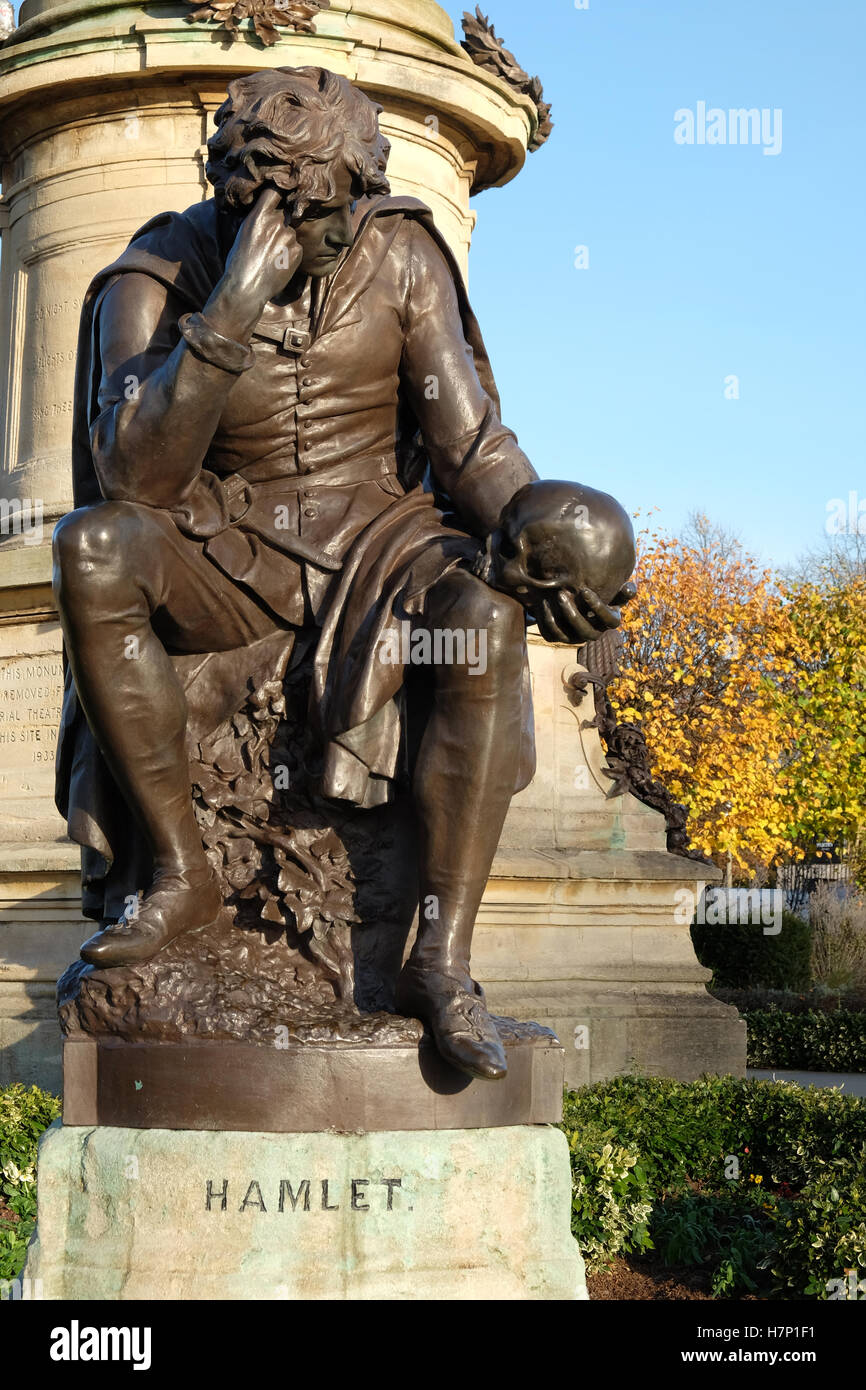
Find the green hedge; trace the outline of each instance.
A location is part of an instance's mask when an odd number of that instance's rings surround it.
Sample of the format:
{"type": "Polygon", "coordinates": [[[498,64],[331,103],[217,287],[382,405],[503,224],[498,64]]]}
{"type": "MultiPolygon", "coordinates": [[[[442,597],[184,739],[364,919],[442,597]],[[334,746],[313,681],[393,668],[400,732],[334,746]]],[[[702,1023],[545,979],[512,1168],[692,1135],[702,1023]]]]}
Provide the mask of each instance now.
{"type": "Polygon", "coordinates": [[[38,1140],[43,1131],[61,1114],[60,1100],[34,1087],[27,1089],[20,1083],[0,1088],[0,1254],[0,1280],[16,1278],[23,1265],[29,1240],[35,1225],[36,1215],[36,1164],[38,1140]]]}
{"type": "Polygon", "coordinates": [[[573,1172],[573,1230],[593,1270],[616,1254],[651,1250],[666,1263],[701,1266],[711,1274],[713,1291],[719,1296],[746,1291],[784,1297],[828,1298],[828,1281],[845,1278],[848,1268],[866,1280],[866,1102],[833,1090],[806,1089],[790,1084],[711,1078],[688,1084],[651,1078],[625,1077],[566,1094],[563,1128],[569,1140],[573,1172]]]}
{"type": "Polygon", "coordinates": [[[800,1013],[791,1013],[775,1009],[750,1011],[746,1016],[748,1043],[748,1064],[753,1067],[797,1068],[841,1072],[866,1072],[866,1013],[841,1010],[829,1013],[814,1010],[800,1013]]]}
{"type": "Polygon", "coordinates": [[[844,1011],[855,1013],[866,1013],[866,994],[857,990],[829,991],[819,988],[798,992],[759,988],[743,989],[730,989],[712,986],[711,993],[723,1002],[732,1004],[743,1014],[763,1010],[778,1009],[791,1013],[806,1013],[812,1011],[829,1014],[844,1011]]]}
{"type": "Polygon", "coordinates": [[[808,923],[795,914],[785,911],[782,915],[781,929],[777,935],[765,935],[762,924],[692,925],[691,936],[700,963],[713,971],[713,986],[736,989],[765,988],[799,991],[809,989],[810,981],[811,929],[808,923]]]}

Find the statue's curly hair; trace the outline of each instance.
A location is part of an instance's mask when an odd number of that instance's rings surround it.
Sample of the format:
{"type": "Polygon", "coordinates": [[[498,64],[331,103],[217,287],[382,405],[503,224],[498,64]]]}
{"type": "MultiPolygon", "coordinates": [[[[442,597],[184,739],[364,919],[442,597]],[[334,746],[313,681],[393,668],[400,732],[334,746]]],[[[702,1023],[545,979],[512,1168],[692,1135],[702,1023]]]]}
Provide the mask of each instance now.
{"type": "Polygon", "coordinates": [[[311,205],[327,201],[335,195],[335,170],[341,162],[351,174],[359,195],[391,191],[385,173],[390,145],[378,128],[380,107],[342,77],[317,67],[273,69],[238,78],[228,85],[228,97],[215,114],[217,130],[208,143],[207,179],[214,185],[217,202],[239,212],[248,209],[262,185],[269,184],[286,193],[294,221],[299,221],[311,205]]]}

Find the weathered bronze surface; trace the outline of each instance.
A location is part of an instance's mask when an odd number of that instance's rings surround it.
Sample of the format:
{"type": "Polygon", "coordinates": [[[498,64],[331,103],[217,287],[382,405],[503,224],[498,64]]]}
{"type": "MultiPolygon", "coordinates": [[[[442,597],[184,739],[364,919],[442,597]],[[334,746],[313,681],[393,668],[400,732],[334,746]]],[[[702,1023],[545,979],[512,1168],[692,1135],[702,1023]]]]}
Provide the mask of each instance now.
{"type": "Polygon", "coordinates": [[[63,1029],[129,1041],[234,1040],[267,1047],[281,1028],[296,1047],[340,1039],[418,1047],[423,1020],[447,1063],[474,1078],[503,1079],[507,1053],[468,969],[473,926],[512,793],[530,780],[535,765],[524,625],[535,620],[549,640],[583,644],[618,626],[635,554],[631,523],[612,497],[573,484],[541,482],[500,417],[496,384],[457,267],[422,202],[390,196],[377,107],[341,77],[314,68],[256,73],[232,82],[209,147],[214,199],[152,220],[89,288],[82,315],[74,423],[75,508],[55,530],[55,585],[69,672],[58,754],[58,803],[83,851],[83,909],[101,925],[59,984],[63,1029]]]}
{"type": "Polygon", "coordinates": [[[505,1125],[557,1123],[561,1117],[565,1053],[549,1029],[497,1019],[495,1023],[508,1061],[507,1076],[494,1087],[470,1078],[445,1062],[429,1039],[409,1043],[379,1042],[266,1048],[239,1042],[143,1043],[128,1045],[111,1039],[79,1037],[64,1042],[64,1123],[135,1128],[250,1130],[274,1133],[480,1128],[505,1125]]]}
{"type": "Polygon", "coordinates": [[[530,77],[497,35],[488,17],[482,13],[480,6],[476,5],[474,16],[465,10],[462,19],[462,27],[465,36],[462,45],[475,64],[501,78],[516,91],[530,96],[538,112],[538,126],[529,144],[529,152],[535,152],[546,142],[552,132],[551,105],[544,100],[542,83],[537,76],[530,77]]]}

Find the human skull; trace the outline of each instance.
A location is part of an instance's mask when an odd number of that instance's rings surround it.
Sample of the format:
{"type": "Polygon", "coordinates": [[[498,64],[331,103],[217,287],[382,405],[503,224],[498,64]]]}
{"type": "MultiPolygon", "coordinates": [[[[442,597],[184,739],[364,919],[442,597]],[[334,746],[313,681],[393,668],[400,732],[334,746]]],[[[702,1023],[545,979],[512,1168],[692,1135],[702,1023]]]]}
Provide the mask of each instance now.
{"type": "Polygon", "coordinates": [[[543,480],[524,485],[503,509],[499,526],[489,540],[490,584],[517,599],[537,621],[544,635],[559,641],[586,641],[619,624],[619,606],[629,601],[637,590],[628,582],[635,563],[634,532],[627,514],[613,496],[573,483],[543,480]]]}

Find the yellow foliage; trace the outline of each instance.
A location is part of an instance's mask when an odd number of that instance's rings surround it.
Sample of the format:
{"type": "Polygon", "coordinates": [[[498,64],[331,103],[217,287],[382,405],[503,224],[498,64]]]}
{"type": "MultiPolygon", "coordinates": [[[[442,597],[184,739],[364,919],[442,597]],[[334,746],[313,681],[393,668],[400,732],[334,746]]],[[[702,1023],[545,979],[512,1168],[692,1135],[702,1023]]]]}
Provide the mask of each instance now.
{"type": "Polygon", "coordinates": [[[721,863],[729,856],[741,871],[791,855],[806,832],[832,837],[866,821],[866,708],[866,592],[833,599],[813,588],[786,592],[779,579],[736,547],[713,551],[660,535],[641,536],[637,598],[626,610],[623,674],[610,693],[619,718],[641,725],[659,777],[687,808],[692,843],[721,863]],[[860,746],[860,767],[855,777],[851,759],[860,746]],[[852,776],[856,786],[853,809],[850,795],[852,776]]]}

